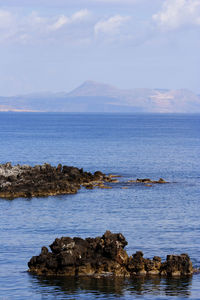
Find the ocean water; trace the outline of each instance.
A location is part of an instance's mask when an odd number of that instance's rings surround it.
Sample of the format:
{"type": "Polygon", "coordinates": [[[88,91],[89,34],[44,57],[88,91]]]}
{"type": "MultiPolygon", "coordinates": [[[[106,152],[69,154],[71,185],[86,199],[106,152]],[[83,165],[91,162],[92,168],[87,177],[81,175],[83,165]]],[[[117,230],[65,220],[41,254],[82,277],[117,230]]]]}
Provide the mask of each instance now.
{"type": "Polygon", "coordinates": [[[200,275],[195,275],[191,278],[166,279],[162,278],[108,279],[84,279],[46,278],[34,276],[27,273],[27,263],[33,255],[38,255],[42,246],[51,244],[56,237],[67,236],[93,237],[101,235],[107,230],[123,233],[128,241],[127,251],[130,255],[138,250],[142,250],[145,257],[151,258],[155,255],[165,258],[167,254],[189,253],[195,267],[200,267],[200,126],[200,115],[140,114],[78,114],[0,113],[0,163],[8,162],[33,165],[47,162],[55,165],[59,163],[81,167],[88,171],[100,171],[121,175],[120,182],[112,185],[112,189],[106,190],[98,189],[90,190],[82,189],[75,195],[69,195],[41,198],[6,200],[0,198],[0,299],[80,299],[186,299],[200,299],[200,275]],[[129,179],[144,178],[156,179],[163,178],[171,183],[149,187],[126,183],[129,179]]]}

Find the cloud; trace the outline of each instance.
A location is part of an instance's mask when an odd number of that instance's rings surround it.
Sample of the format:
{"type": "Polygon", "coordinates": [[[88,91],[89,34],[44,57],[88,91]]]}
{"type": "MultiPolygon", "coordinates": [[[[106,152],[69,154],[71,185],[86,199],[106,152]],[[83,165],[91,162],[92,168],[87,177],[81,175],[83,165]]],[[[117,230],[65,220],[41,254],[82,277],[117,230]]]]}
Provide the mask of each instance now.
{"type": "Polygon", "coordinates": [[[162,9],[158,13],[153,15],[153,19],[161,29],[167,30],[171,30],[179,28],[183,26],[194,25],[200,26],[200,0],[165,0],[163,4],[162,9]]]}
{"type": "Polygon", "coordinates": [[[86,9],[85,9],[78,11],[75,13],[70,17],[66,17],[65,15],[61,15],[54,23],[50,25],[49,29],[56,30],[60,29],[62,27],[67,24],[70,24],[77,23],[81,22],[85,20],[88,20],[90,16],[90,12],[86,9]]]}
{"type": "Polygon", "coordinates": [[[9,40],[15,34],[17,25],[17,19],[15,15],[10,12],[6,10],[0,10],[0,42],[2,41],[9,40]]]}
{"type": "Polygon", "coordinates": [[[91,5],[96,4],[94,5],[101,4],[105,5],[114,4],[118,4],[120,5],[129,4],[131,5],[136,3],[140,3],[143,1],[147,1],[145,0],[72,0],[27,0],[0,0],[0,5],[8,7],[22,7],[29,6],[27,7],[34,6],[41,6],[45,5],[45,7],[50,7],[54,6],[59,7],[63,7],[72,6],[77,4],[80,5],[80,4],[85,6],[91,4],[91,5]]]}
{"type": "Polygon", "coordinates": [[[109,18],[109,19],[100,21],[95,24],[94,29],[95,35],[103,34],[106,35],[114,35],[119,33],[121,28],[126,22],[130,20],[130,17],[128,16],[115,15],[115,16],[109,18]]]}
{"type": "MultiPolygon", "coordinates": [[[[73,32],[73,30],[79,30],[81,35],[82,31],[81,27],[84,26],[83,23],[89,21],[91,13],[86,9],[82,9],[69,16],[64,15],[56,16],[50,16],[46,17],[40,16],[38,12],[33,12],[25,16],[14,14],[7,10],[0,10],[0,42],[9,42],[13,43],[19,42],[26,43],[35,42],[39,40],[41,41],[47,39],[56,39],[55,33],[61,30],[65,30],[66,31],[62,34],[66,37],[69,32],[73,32]]],[[[62,35],[57,35],[57,39],[62,38],[62,35]]],[[[78,36],[78,34],[75,35],[78,36]]]]}
{"type": "Polygon", "coordinates": [[[51,25],[50,24],[50,29],[54,30],[58,30],[59,29],[69,22],[67,17],[63,15],[59,17],[56,22],[51,25]]]}
{"type": "Polygon", "coordinates": [[[78,22],[76,21],[80,22],[78,21],[88,20],[89,16],[90,18],[91,13],[86,9],[81,9],[83,10],[78,11],[71,16],[71,22],[78,22]]]}
{"type": "Polygon", "coordinates": [[[14,43],[33,44],[38,42],[43,43],[47,41],[51,42],[56,41],[61,41],[71,43],[79,43],[92,41],[96,36],[106,40],[119,41],[129,34],[130,26],[126,26],[131,18],[128,16],[123,16],[119,14],[110,17],[106,19],[102,19],[97,13],[93,14],[87,9],[81,9],[70,15],[64,15],[66,14],[59,15],[43,16],[36,11],[33,11],[26,15],[21,15],[21,13],[15,14],[8,10],[0,10],[0,43],[14,43]]]}
{"type": "Polygon", "coordinates": [[[13,18],[12,14],[8,11],[4,10],[0,10],[0,29],[9,27],[12,23],[13,22],[13,18]]]}

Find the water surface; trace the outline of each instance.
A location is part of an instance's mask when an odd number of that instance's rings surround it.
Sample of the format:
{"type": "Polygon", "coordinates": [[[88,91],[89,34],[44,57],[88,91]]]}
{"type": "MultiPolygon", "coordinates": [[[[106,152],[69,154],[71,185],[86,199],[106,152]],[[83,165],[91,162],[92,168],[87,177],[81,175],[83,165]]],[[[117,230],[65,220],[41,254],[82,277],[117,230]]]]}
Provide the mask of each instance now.
{"type": "Polygon", "coordinates": [[[194,299],[200,299],[200,276],[196,274],[193,278],[173,279],[150,278],[146,280],[137,278],[128,280],[98,279],[85,279],[41,278],[27,273],[27,262],[34,255],[38,255],[42,246],[51,244],[56,237],[67,236],[79,236],[84,237],[101,235],[108,229],[114,232],[122,232],[128,240],[127,250],[129,255],[141,249],[146,257],[152,258],[155,254],[165,258],[168,253],[188,253],[196,267],[200,267],[200,251],[199,247],[200,231],[199,211],[200,165],[200,115],[106,114],[47,114],[17,113],[0,113],[0,163],[8,162],[33,165],[46,162],[56,165],[60,163],[80,167],[92,172],[100,170],[106,173],[115,173],[121,175],[120,182],[108,190],[81,190],[78,194],[41,198],[6,200],[0,198],[0,299],[63,299],[132,299],[136,298],[153,299],[170,299],[174,297],[194,299]],[[163,178],[172,183],[165,185],[155,185],[151,187],[130,184],[126,190],[122,188],[127,185],[127,180],[145,177],[156,179],[163,178]]]}

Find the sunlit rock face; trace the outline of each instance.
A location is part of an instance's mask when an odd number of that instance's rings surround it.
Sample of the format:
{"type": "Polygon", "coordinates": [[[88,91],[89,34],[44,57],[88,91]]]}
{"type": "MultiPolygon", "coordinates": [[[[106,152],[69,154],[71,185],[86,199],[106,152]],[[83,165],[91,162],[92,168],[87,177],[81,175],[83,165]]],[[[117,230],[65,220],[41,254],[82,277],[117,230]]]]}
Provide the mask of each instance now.
{"type": "Polygon", "coordinates": [[[84,239],[76,237],[72,238],[66,237],[57,238],[50,246],[51,252],[45,247],[43,247],[39,256],[33,256],[28,263],[29,271],[34,274],[41,275],[72,276],[92,276],[96,277],[107,276],[119,276],[123,277],[138,276],[153,276],[157,275],[162,276],[187,276],[192,275],[194,271],[192,266],[192,262],[187,254],[175,255],[168,255],[166,261],[162,262],[160,257],[156,256],[152,259],[145,259],[142,252],[139,251],[129,257],[125,249],[124,249],[127,244],[125,237],[120,233],[117,234],[106,231],[103,236],[94,238],[88,238],[84,239]]]}

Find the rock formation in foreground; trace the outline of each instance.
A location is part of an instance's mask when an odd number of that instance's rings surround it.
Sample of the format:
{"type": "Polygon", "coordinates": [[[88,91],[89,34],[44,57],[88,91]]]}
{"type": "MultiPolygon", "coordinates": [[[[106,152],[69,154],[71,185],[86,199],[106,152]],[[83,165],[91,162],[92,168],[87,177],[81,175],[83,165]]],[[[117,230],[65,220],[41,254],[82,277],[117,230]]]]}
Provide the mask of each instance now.
{"type": "Polygon", "coordinates": [[[104,182],[114,182],[117,180],[112,178],[112,176],[107,176],[99,171],[98,171],[93,174],[89,172],[84,172],[83,169],[79,169],[75,167],[63,166],[60,164],[56,167],[50,166],[52,165],[46,163],[42,165],[37,165],[33,167],[26,165],[20,165],[12,166],[11,163],[0,164],[0,198],[7,198],[11,199],[19,197],[35,197],[48,196],[62,194],[71,194],[76,193],[81,186],[85,186],[87,188],[92,188],[98,186],[104,188],[104,182]]]}
{"type": "Polygon", "coordinates": [[[107,276],[116,276],[127,277],[139,275],[144,276],[148,275],[173,276],[189,276],[193,274],[195,270],[193,269],[191,260],[187,254],[175,255],[168,255],[166,261],[162,262],[160,257],[156,256],[152,259],[145,259],[142,252],[138,251],[130,257],[124,249],[127,244],[125,237],[120,233],[114,234],[107,230],[102,237],[90,238],[83,239],[76,237],[72,238],[68,237],[57,238],[50,246],[52,253],[46,247],[42,247],[40,256],[33,256],[28,263],[29,270],[32,274],[43,275],[66,276],[92,276],[96,277],[107,276]]]}

